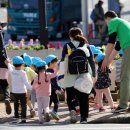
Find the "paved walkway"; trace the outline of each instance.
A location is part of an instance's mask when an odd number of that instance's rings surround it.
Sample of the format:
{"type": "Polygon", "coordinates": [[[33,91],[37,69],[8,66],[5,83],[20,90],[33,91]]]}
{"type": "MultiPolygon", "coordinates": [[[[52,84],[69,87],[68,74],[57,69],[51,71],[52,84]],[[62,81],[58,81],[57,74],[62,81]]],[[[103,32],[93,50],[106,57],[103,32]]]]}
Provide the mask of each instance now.
{"type": "MultiPolygon", "coordinates": [[[[130,123],[130,113],[126,112],[119,114],[115,114],[111,113],[110,107],[109,106],[105,106],[106,110],[105,112],[100,112],[99,114],[98,110],[95,110],[92,106],[93,104],[90,105],[90,110],[89,114],[88,123],[130,123]]],[[[5,108],[4,103],[1,102],[0,105],[0,124],[9,122],[9,123],[13,122],[13,103],[11,103],[12,108],[12,112],[11,115],[7,115],[5,112],[5,108]]],[[[62,103],[60,105],[59,111],[60,121],[57,123],[61,123],[66,124],[70,123],[69,120],[69,113],[67,107],[67,105],[62,103]]],[[[35,118],[30,118],[29,114],[29,110],[27,113],[27,123],[28,123],[33,125],[38,123],[38,117],[37,114],[35,118]]],[[[56,123],[56,121],[55,120],[51,120],[50,124],[51,123],[56,123]]],[[[80,121],[79,115],[78,118],[80,121]]]]}

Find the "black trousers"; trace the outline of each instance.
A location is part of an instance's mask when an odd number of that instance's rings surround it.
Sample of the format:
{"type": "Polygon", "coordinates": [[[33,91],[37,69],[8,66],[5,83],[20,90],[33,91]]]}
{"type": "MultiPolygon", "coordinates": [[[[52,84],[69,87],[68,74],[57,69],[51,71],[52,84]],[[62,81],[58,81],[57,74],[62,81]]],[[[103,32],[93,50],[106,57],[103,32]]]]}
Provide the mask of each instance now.
{"type": "Polygon", "coordinates": [[[50,107],[53,102],[54,104],[54,106],[53,111],[57,113],[58,111],[59,100],[58,96],[55,92],[55,90],[52,90],[52,92],[50,98],[50,107]]]}
{"type": "Polygon", "coordinates": [[[89,97],[88,99],[89,95],[89,94],[84,93],[80,92],[73,87],[69,87],[71,88],[66,88],[67,98],[67,102],[69,109],[69,111],[74,110],[75,110],[76,101],[78,103],[79,103],[80,108],[80,112],[81,118],[87,118],[88,117],[89,109],[89,97]],[[75,100],[75,104],[74,102],[75,100]]]}
{"type": "Polygon", "coordinates": [[[10,97],[10,95],[8,91],[8,83],[6,79],[0,79],[0,86],[4,96],[4,99],[9,99],[10,97]]]}
{"type": "Polygon", "coordinates": [[[26,93],[20,94],[13,93],[14,103],[14,114],[15,118],[19,118],[19,107],[21,104],[21,119],[26,119],[27,103],[27,98],[26,93]]]}

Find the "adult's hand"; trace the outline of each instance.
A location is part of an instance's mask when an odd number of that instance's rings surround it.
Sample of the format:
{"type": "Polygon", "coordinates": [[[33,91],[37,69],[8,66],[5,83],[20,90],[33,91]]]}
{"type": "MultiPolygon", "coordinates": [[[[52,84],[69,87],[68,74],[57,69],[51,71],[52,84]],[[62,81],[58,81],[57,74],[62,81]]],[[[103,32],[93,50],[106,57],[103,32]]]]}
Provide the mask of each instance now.
{"type": "Polygon", "coordinates": [[[102,63],[102,66],[101,67],[103,72],[106,72],[106,69],[109,63],[108,64],[109,60],[106,56],[102,63]]]}

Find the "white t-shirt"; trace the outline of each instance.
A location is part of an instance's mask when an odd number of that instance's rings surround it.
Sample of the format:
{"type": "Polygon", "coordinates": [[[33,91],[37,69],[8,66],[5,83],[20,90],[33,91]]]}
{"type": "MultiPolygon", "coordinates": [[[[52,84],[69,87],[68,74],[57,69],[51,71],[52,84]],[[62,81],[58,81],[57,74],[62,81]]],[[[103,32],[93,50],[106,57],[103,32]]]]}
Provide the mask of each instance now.
{"type": "Polygon", "coordinates": [[[32,88],[28,81],[27,76],[25,71],[21,70],[17,70],[13,69],[12,65],[10,64],[8,64],[8,69],[11,76],[11,78],[12,82],[11,80],[12,86],[12,93],[27,93],[27,90],[31,90],[32,88]]]}

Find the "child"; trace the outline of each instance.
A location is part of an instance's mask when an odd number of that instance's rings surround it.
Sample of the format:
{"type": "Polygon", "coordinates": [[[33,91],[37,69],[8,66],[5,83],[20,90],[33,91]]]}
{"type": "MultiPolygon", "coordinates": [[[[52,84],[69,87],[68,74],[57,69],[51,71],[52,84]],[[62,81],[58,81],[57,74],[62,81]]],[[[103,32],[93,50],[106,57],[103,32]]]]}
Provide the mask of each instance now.
{"type": "Polygon", "coordinates": [[[103,53],[100,53],[96,56],[95,61],[98,65],[98,67],[97,74],[98,72],[97,78],[97,82],[95,84],[96,93],[98,98],[99,110],[99,112],[105,111],[104,107],[103,106],[102,99],[103,101],[103,94],[105,95],[108,101],[111,108],[111,112],[113,112],[115,108],[112,97],[110,91],[109,87],[111,84],[111,78],[110,80],[109,75],[110,71],[108,67],[106,70],[106,72],[103,72],[101,68],[102,62],[105,56],[103,53]]]}
{"type": "MultiPolygon", "coordinates": [[[[30,56],[25,53],[20,57],[22,57],[25,63],[25,65],[24,69],[27,75],[29,83],[31,84],[31,83],[34,79],[37,74],[36,73],[34,70],[32,70],[30,66],[32,65],[32,60],[30,56]]],[[[27,94],[27,104],[30,110],[30,115],[32,118],[36,115],[35,110],[34,110],[30,99],[31,95],[31,91],[28,91],[27,94]]]]}
{"type": "MultiPolygon", "coordinates": [[[[43,110],[44,108],[45,121],[48,122],[50,121],[49,112],[50,94],[51,96],[51,79],[55,77],[56,77],[57,72],[55,70],[54,73],[50,73],[46,72],[46,62],[41,60],[39,62],[38,61],[36,65],[38,72],[38,76],[35,77],[34,82],[32,86],[35,91],[36,91],[36,95],[38,104],[38,110],[39,122],[40,124],[44,122],[44,119],[42,115],[43,115],[43,110]]],[[[57,64],[56,62],[55,65],[55,69],[57,65],[57,64]]]]}
{"type": "MultiPolygon", "coordinates": [[[[118,53],[120,57],[117,61],[116,59],[116,78],[115,83],[117,87],[118,91],[120,87],[120,79],[121,71],[122,59],[123,51],[121,49],[118,53]]],[[[118,95],[119,97],[119,92],[118,95]]]]}
{"type": "MultiPolygon", "coordinates": [[[[52,79],[51,80],[51,90],[52,88],[50,99],[50,107],[53,101],[54,105],[54,107],[52,112],[51,113],[51,114],[54,119],[59,120],[59,117],[57,113],[58,111],[58,105],[59,103],[58,94],[60,94],[61,89],[58,84],[57,81],[57,76],[52,79]]],[[[54,73],[55,64],[56,64],[58,60],[56,56],[54,55],[48,55],[45,59],[46,64],[47,62],[48,67],[47,72],[54,73]]]]}
{"type": "MultiPolygon", "coordinates": [[[[32,57],[32,66],[31,64],[30,68],[35,71],[36,75],[38,73],[37,70],[36,66],[38,61],[43,59],[39,58],[40,57],[32,57]]],[[[31,101],[33,108],[34,110],[35,108],[36,95],[35,90],[32,90],[31,93],[31,101]]],[[[33,84],[34,80],[31,82],[31,86],[33,84]]]]}
{"type": "Polygon", "coordinates": [[[26,98],[27,94],[27,89],[30,90],[31,90],[31,86],[28,81],[26,73],[22,70],[22,67],[24,63],[23,59],[19,56],[15,56],[14,58],[13,56],[13,64],[15,68],[13,71],[12,65],[11,65],[7,59],[6,62],[8,65],[8,69],[11,76],[12,82],[12,91],[14,98],[14,116],[17,120],[19,117],[19,102],[20,102],[22,110],[21,108],[21,123],[26,123],[26,118],[27,102],[26,103],[27,96],[26,98]]]}

